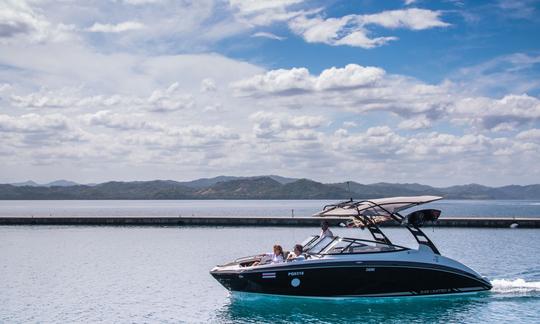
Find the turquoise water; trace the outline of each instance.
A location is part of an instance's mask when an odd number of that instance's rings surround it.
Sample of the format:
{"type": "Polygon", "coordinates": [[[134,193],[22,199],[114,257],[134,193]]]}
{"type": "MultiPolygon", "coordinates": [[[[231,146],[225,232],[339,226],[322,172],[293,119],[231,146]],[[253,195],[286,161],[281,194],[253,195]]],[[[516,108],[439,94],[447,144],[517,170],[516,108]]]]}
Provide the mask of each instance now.
{"type": "MultiPolygon", "coordinates": [[[[336,202],[327,200],[84,200],[80,201],[72,200],[4,200],[0,202],[0,216],[160,216],[292,216],[310,216],[319,211],[324,205],[336,202]]],[[[437,208],[443,210],[443,216],[498,217],[540,217],[540,201],[530,200],[443,200],[429,204],[424,205],[420,208],[437,208]]]]}
{"type": "MultiPolygon", "coordinates": [[[[71,322],[232,323],[290,322],[305,323],[331,322],[336,323],[365,322],[473,323],[500,322],[538,323],[540,318],[540,231],[533,229],[461,229],[447,228],[425,229],[443,254],[456,259],[489,277],[495,287],[492,292],[463,297],[418,298],[339,301],[297,299],[233,297],[207,273],[213,266],[238,257],[268,251],[276,241],[288,248],[308,235],[317,232],[318,228],[189,227],[73,227],[51,226],[1,226],[0,234],[0,323],[52,322],[63,323],[71,322]]],[[[392,228],[387,230],[396,243],[409,244],[405,231],[392,228]]],[[[367,234],[357,229],[334,228],[335,234],[361,237],[367,234]]]]}

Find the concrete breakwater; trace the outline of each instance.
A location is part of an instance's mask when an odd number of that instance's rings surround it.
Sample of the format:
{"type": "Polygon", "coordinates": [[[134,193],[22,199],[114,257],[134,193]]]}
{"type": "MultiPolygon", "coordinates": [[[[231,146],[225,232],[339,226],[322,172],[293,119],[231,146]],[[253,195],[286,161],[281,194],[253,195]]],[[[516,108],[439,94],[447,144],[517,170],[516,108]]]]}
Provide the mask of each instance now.
{"type": "MultiPolygon", "coordinates": [[[[291,226],[304,227],[319,226],[322,219],[314,217],[220,217],[216,216],[200,217],[103,217],[55,217],[51,216],[45,217],[5,217],[0,217],[0,225],[66,225],[79,226],[83,225],[102,226],[291,226]]],[[[506,228],[510,227],[525,228],[540,228],[540,218],[488,217],[449,217],[445,218],[441,218],[432,225],[428,224],[427,226],[447,227],[506,228]]],[[[333,226],[338,226],[346,220],[337,218],[326,218],[333,226]]],[[[397,226],[397,224],[388,224],[382,226],[397,226]]]]}

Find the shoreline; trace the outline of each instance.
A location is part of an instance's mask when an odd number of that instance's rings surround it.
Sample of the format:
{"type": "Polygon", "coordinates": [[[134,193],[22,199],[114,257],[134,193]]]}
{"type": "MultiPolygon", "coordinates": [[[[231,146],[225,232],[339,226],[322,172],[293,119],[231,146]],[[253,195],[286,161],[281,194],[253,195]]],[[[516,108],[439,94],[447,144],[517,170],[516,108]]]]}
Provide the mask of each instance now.
{"type": "MultiPolygon", "coordinates": [[[[318,226],[323,219],[314,217],[248,217],[209,216],[173,217],[169,216],[159,217],[154,216],[144,217],[123,216],[105,217],[101,216],[91,217],[76,217],[66,216],[62,217],[50,216],[41,217],[23,216],[0,216],[0,226],[19,225],[36,225],[99,226],[272,226],[295,227],[305,227],[318,226]]],[[[512,227],[523,228],[540,228],[540,217],[443,217],[432,224],[428,224],[424,227],[453,227],[476,228],[508,228],[512,227]]],[[[347,220],[340,218],[324,218],[334,227],[347,220]]],[[[398,226],[398,224],[389,224],[381,226],[398,226]]]]}

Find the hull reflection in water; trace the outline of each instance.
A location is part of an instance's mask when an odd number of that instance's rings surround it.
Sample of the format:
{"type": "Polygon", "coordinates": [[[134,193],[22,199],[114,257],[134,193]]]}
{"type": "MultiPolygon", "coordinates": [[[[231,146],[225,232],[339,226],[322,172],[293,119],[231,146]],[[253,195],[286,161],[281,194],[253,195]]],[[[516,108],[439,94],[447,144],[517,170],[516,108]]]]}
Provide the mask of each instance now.
{"type": "Polygon", "coordinates": [[[233,293],[229,304],[222,308],[217,314],[217,319],[226,322],[244,321],[256,323],[297,322],[306,323],[317,322],[346,323],[361,322],[365,323],[396,322],[411,323],[420,321],[425,322],[466,322],[473,318],[481,317],[478,311],[489,304],[488,291],[473,294],[448,296],[431,296],[427,298],[410,297],[390,298],[346,298],[332,299],[281,297],[244,293],[233,293]]]}

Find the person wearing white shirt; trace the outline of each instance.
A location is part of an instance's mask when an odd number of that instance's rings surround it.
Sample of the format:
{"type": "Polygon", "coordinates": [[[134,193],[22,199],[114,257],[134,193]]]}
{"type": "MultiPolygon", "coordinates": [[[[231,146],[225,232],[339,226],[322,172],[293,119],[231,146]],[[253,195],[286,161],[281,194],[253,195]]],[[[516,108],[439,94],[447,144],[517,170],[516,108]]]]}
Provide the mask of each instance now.
{"type": "Polygon", "coordinates": [[[284,262],[284,255],[282,247],[279,245],[274,245],[273,248],[273,253],[269,253],[260,255],[260,259],[259,260],[254,262],[252,265],[253,266],[261,265],[270,263],[272,264],[284,262]]]}
{"type": "Polygon", "coordinates": [[[325,237],[332,237],[334,236],[332,232],[329,228],[329,224],[328,221],[323,221],[321,224],[321,232],[319,240],[325,237]]]}
{"type": "Polygon", "coordinates": [[[284,262],[284,255],[282,247],[279,245],[274,245],[273,248],[273,252],[272,256],[271,263],[279,263],[284,262]]]}
{"type": "Polygon", "coordinates": [[[298,244],[297,243],[294,247],[293,253],[290,253],[287,258],[287,261],[295,261],[304,260],[306,256],[302,255],[303,249],[302,245],[298,244]]]}

